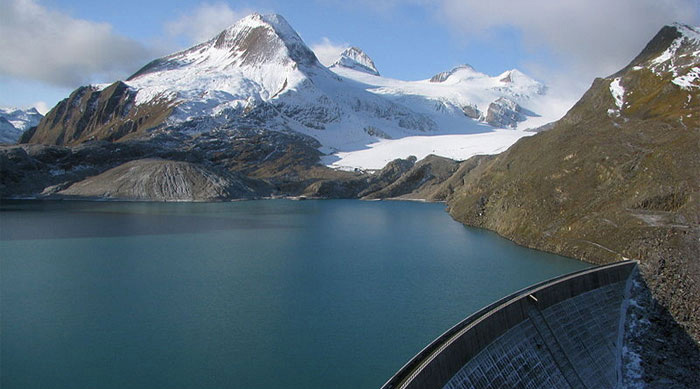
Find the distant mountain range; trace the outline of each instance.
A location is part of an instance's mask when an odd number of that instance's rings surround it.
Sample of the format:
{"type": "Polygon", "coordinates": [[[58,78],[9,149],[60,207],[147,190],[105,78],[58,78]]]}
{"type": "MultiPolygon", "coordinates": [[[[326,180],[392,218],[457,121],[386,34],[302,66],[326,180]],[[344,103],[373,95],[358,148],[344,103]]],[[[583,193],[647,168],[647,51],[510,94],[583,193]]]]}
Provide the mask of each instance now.
{"type": "MultiPolygon", "coordinates": [[[[119,140],[154,137],[166,132],[178,132],[192,136],[220,128],[264,128],[268,130],[304,134],[319,141],[321,151],[329,156],[323,161],[332,164],[337,153],[363,150],[375,142],[416,136],[458,134],[491,133],[495,129],[523,129],[536,127],[559,118],[564,112],[557,112],[546,87],[515,69],[493,77],[479,72],[470,66],[464,65],[422,81],[402,81],[381,77],[372,59],[358,47],[347,48],[330,68],[324,67],[282,16],[253,14],[241,20],[208,41],[183,51],[152,61],[126,80],[109,84],[81,87],[51,110],[35,132],[26,137],[26,142],[62,145],[74,145],[90,140],[119,140]]],[[[519,137],[531,134],[519,131],[517,136],[502,137],[494,148],[506,147],[519,137]]],[[[460,158],[471,156],[470,152],[457,153],[443,152],[438,144],[433,153],[460,158]]],[[[459,140],[468,144],[475,141],[465,138],[459,140]]]]}
{"type": "Polygon", "coordinates": [[[19,139],[23,132],[38,125],[43,116],[34,108],[25,109],[11,108],[4,108],[0,107],[0,143],[16,143],[19,139]]]}

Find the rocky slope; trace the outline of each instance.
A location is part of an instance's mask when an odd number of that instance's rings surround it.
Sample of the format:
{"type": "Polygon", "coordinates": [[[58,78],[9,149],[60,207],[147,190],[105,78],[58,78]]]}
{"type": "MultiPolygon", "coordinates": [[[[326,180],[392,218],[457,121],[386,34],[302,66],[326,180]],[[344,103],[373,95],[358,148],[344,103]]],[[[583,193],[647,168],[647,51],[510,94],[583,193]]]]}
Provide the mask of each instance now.
{"type": "Polygon", "coordinates": [[[456,219],[466,224],[490,229],[523,245],[562,254],[595,263],[604,263],[627,258],[640,259],[643,277],[655,297],[696,340],[700,340],[700,175],[700,85],[696,68],[700,62],[700,32],[692,27],[675,25],[664,27],[630,65],[610,77],[596,80],[579,102],[549,130],[519,141],[505,152],[495,157],[464,162],[459,179],[451,179],[449,211],[456,219]]]}
{"type": "Polygon", "coordinates": [[[215,171],[190,162],[174,161],[155,159],[141,159],[126,163],[71,185],[56,194],[68,197],[74,196],[82,198],[121,199],[159,201],[207,201],[237,198],[253,198],[258,195],[253,187],[246,180],[231,173],[222,171],[215,171]]]}
{"type": "Polygon", "coordinates": [[[120,142],[92,141],[75,146],[33,145],[0,146],[0,198],[71,198],[170,201],[226,200],[272,197],[346,198],[412,197],[417,198],[433,188],[458,166],[457,162],[439,157],[430,157],[416,164],[416,157],[395,160],[377,173],[339,171],[320,165],[316,141],[304,136],[260,129],[221,129],[192,137],[184,136],[177,132],[146,140],[124,140],[120,142]]]}
{"type": "Polygon", "coordinates": [[[433,155],[430,155],[418,162],[392,182],[385,185],[380,189],[366,194],[360,193],[361,199],[383,199],[390,198],[394,199],[415,200],[441,201],[445,199],[434,193],[441,189],[441,185],[450,177],[454,174],[459,167],[459,163],[453,160],[433,155]]]}
{"type": "MultiPolygon", "coordinates": [[[[89,177],[95,176],[131,161],[147,159],[159,159],[192,163],[206,170],[216,171],[225,176],[229,173],[238,177],[247,177],[258,184],[254,185],[255,197],[263,197],[277,193],[281,195],[298,192],[298,186],[308,185],[305,177],[334,177],[347,175],[355,176],[351,173],[337,172],[318,165],[319,153],[316,149],[317,143],[311,138],[261,129],[236,129],[224,128],[194,137],[184,136],[177,132],[148,139],[125,140],[118,142],[92,141],[73,146],[62,146],[35,144],[25,144],[13,146],[0,146],[0,198],[58,196],[63,189],[89,177]],[[258,177],[266,177],[262,182],[258,177]]],[[[250,198],[249,194],[240,195],[235,191],[217,199],[250,198]]],[[[98,196],[83,185],[81,193],[91,197],[98,196]]],[[[109,193],[120,193],[115,186],[109,193]]],[[[123,198],[114,194],[110,197],[123,198]]],[[[102,188],[110,183],[102,183],[102,188]]]]}

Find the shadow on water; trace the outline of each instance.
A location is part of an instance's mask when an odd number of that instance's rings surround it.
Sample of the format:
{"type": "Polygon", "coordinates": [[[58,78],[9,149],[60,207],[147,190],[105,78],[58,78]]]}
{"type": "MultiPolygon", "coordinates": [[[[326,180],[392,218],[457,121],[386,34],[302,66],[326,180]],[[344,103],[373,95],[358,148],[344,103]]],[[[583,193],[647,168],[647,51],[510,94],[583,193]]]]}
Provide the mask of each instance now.
{"type": "MultiPolygon", "coordinates": [[[[235,212],[224,213],[212,211],[211,204],[203,203],[183,207],[176,203],[146,203],[47,201],[3,201],[0,211],[2,218],[0,225],[0,241],[40,239],[60,239],[179,234],[206,233],[216,231],[296,228],[294,225],[274,217],[261,217],[237,216],[235,212]],[[143,205],[143,212],[138,212],[139,205],[143,205]],[[47,213],[52,213],[51,219],[46,217],[47,213]]],[[[259,209],[258,215],[265,216],[265,209],[259,209]]]]}

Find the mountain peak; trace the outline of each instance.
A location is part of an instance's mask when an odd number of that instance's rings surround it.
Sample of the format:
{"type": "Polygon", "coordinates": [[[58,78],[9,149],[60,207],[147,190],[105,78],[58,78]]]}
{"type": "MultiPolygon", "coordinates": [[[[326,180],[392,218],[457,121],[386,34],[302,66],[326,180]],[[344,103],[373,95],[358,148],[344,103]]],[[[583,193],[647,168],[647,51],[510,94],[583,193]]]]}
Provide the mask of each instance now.
{"type": "Polygon", "coordinates": [[[307,67],[320,66],[314,53],[281,15],[274,14],[264,15],[255,13],[241,19],[208,41],[182,51],[153,61],[127,79],[131,81],[148,74],[175,69],[195,64],[223,69],[231,67],[247,66],[256,67],[272,64],[307,67]]]}
{"type": "Polygon", "coordinates": [[[700,41],[700,28],[676,22],[668,26],[674,28],[683,36],[692,40],[700,41]]]}
{"type": "Polygon", "coordinates": [[[675,78],[687,72],[697,66],[700,50],[700,28],[678,23],[663,26],[640,53],[623,69],[608,78],[614,78],[631,69],[647,68],[656,74],[670,72],[675,78]]]}
{"type": "Polygon", "coordinates": [[[500,81],[502,82],[509,83],[516,82],[516,80],[522,79],[526,79],[531,80],[528,76],[521,72],[517,69],[512,69],[507,71],[506,71],[501,74],[498,76],[500,81]]]}
{"type": "Polygon", "coordinates": [[[345,49],[340,55],[340,58],[330,67],[335,67],[335,66],[348,68],[374,75],[378,76],[380,75],[373,61],[364,51],[357,47],[353,46],[345,49]]]}
{"type": "Polygon", "coordinates": [[[283,16],[276,14],[268,14],[264,15],[257,13],[252,13],[227,28],[214,38],[218,44],[233,43],[229,40],[236,36],[240,30],[246,29],[253,29],[261,27],[272,30],[279,38],[289,43],[303,43],[300,37],[283,16]],[[221,43],[218,39],[222,39],[221,43]]]}
{"type": "Polygon", "coordinates": [[[14,143],[18,140],[22,133],[32,127],[37,126],[43,117],[35,108],[21,109],[20,108],[0,107],[0,142],[9,143],[14,143]]]}
{"type": "Polygon", "coordinates": [[[476,76],[481,76],[485,75],[479,72],[472,66],[468,64],[462,64],[455,67],[449,71],[439,73],[433,76],[429,81],[435,83],[440,83],[445,81],[454,75],[458,75],[462,78],[472,78],[476,76]]]}
{"type": "Polygon", "coordinates": [[[215,48],[229,50],[233,53],[241,53],[243,63],[253,64],[268,60],[286,49],[286,54],[295,62],[301,65],[313,65],[318,63],[314,54],[306,45],[297,33],[281,15],[275,14],[262,15],[254,12],[223,31],[212,40],[215,48]]]}

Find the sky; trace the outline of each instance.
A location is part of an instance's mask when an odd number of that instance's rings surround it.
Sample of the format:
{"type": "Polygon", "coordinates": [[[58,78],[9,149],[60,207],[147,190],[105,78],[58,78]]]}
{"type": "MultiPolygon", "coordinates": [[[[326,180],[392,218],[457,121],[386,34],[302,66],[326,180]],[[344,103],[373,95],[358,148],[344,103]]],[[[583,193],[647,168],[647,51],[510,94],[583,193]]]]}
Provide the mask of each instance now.
{"type": "Polygon", "coordinates": [[[383,76],[406,80],[420,80],[465,63],[493,76],[515,68],[547,84],[552,93],[577,100],[595,77],[604,77],[622,68],[635,56],[663,25],[677,22],[700,26],[700,0],[336,0],[187,1],[183,0],[127,0],[113,1],[51,0],[0,0],[0,106],[35,107],[43,114],[80,85],[111,82],[126,78],[151,60],[207,40],[239,19],[253,12],[282,14],[324,63],[330,64],[346,46],[358,46],[370,56],[383,76]]]}

